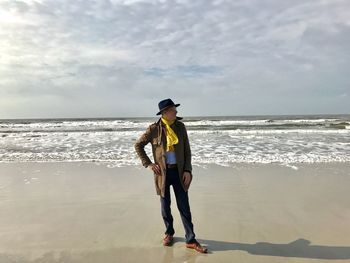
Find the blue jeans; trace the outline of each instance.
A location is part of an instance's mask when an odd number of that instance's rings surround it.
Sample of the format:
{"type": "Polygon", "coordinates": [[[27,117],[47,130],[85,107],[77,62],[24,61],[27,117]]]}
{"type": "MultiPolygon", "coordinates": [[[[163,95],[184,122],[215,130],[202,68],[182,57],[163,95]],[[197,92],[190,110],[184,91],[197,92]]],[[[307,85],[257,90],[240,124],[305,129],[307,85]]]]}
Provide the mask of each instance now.
{"type": "Polygon", "coordinates": [[[171,186],[172,184],[175,195],[178,209],[180,213],[182,221],[185,231],[186,243],[192,243],[196,242],[195,235],[193,228],[192,220],[189,203],[188,194],[183,188],[181,184],[180,179],[177,168],[172,169],[166,169],[166,178],[165,197],[160,197],[161,205],[161,212],[164,222],[166,229],[165,234],[174,235],[175,232],[173,226],[173,218],[171,212],[170,184],[171,186]]]}

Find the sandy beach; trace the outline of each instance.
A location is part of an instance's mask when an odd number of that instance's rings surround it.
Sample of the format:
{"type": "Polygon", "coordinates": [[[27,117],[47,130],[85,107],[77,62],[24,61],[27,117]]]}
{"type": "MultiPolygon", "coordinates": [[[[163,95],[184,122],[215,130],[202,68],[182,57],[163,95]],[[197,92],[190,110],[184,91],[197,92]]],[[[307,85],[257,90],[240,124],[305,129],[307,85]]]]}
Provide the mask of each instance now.
{"type": "Polygon", "coordinates": [[[173,198],[172,207],[175,223],[175,245],[166,248],[161,245],[164,229],[160,213],[159,198],[155,193],[152,173],[142,167],[109,168],[106,164],[86,163],[1,163],[0,171],[0,263],[18,263],[60,262],[71,263],[104,262],[305,262],[350,262],[350,207],[349,203],[350,163],[310,164],[298,164],[297,169],[276,164],[237,165],[233,167],[223,167],[212,165],[205,167],[194,167],[194,178],[190,190],[190,201],[197,239],[209,247],[209,253],[204,255],[185,248],[183,227],[173,198]]]}

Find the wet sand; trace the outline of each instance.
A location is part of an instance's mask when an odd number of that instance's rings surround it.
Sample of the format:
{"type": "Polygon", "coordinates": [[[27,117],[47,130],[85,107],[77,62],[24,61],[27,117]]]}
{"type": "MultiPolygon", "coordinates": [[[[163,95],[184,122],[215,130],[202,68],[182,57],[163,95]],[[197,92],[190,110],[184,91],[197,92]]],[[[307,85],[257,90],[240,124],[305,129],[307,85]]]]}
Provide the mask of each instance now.
{"type": "Polygon", "coordinates": [[[350,163],[328,164],[304,164],[295,169],[274,164],[262,165],[237,165],[233,167],[222,167],[213,165],[203,168],[194,166],[194,178],[190,190],[190,201],[197,239],[208,246],[210,253],[205,255],[185,248],[184,233],[174,197],[172,204],[176,235],[174,247],[164,248],[161,243],[164,228],[160,213],[159,198],[155,193],[152,173],[142,167],[108,168],[105,164],[87,163],[1,163],[0,168],[0,263],[25,262],[35,263],[44,262],[86,263],[91,262],[293,262],[350,262],[350,163]]]}

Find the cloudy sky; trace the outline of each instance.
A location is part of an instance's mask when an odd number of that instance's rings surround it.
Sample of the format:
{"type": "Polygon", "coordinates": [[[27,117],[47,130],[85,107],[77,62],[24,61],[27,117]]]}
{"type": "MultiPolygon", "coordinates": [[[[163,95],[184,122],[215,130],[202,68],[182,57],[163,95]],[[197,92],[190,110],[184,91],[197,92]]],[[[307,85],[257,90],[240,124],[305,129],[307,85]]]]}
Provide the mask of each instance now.
{"type": "Polygon", "coordinates": [[[158,100],[170,97],[177,103],[181,103],[179,115],[187,116],[210,115],[240,115],[350,113],[350,0],[344,0],[187,0],[0,0],[0,118],[101,117],[155,116],[158,100]]]}

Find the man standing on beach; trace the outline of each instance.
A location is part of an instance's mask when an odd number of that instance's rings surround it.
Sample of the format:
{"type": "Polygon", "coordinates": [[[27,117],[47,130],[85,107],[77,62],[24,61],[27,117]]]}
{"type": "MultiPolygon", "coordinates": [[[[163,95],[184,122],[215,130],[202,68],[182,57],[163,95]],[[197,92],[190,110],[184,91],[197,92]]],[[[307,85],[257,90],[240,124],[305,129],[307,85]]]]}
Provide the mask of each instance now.
{"type": "Polygon", "coordinates": [[[135,144],[135,149],[144,167],[148,168],[154,172],[155,185],[157,193],[160,197],[161,207],[161,212],[166,229],[163,241],[163,246],[171,246],[173,242],[173,236],[175,232],[173,226],[173,218],[171,212],[170,187],[172,184],[175,195],[178,209],[180,213],[186,234],[186,247],[193,249],[201,253],[206,253],[207,249],[199,244],[195,238],[188,196],[188,191],[192,178],[191,151],[187,133],[185,125],[180,120],[183,118],[177,117],[177,107],[181,104],[176,104],[170,99],[166,99],[159,102],[159,112],[156,114],[162,116],[159,120],[149,126],[144,134],[139,138],[135,144]],[[154,160],[154,164],[150,159],[145,152],[144,148],[148,143],[152,143],[152,149],[154,160]]]}

